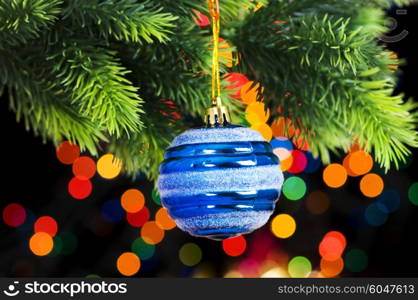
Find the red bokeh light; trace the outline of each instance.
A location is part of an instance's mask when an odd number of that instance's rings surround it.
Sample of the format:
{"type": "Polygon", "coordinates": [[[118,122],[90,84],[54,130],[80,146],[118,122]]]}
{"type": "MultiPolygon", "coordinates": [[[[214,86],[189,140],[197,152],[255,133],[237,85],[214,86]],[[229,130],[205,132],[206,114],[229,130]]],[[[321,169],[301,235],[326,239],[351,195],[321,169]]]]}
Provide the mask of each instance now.
{"type": "Polygon", "coordinates": [[[128,222],[131,226],[136,227],[140,227],[146,223],[149,219],[150,217],[150,213],[147,207],[145,205],[141,210],[135,213],[127,213],[126,216],[128,222]]]}
{"type": "Polygon", "coordinates": [[[39,218],[35,222],[34,226],[34,230],[36,233],[39,232],[44,232],[48,234],[53,237],[54,236],[55,236],[58,230],[58,226],[57,223],[54,218],[53,218],[49,216],[43,216],[39,218]]]}
{"type": "Polygon", "coordinates": [[[78,158],[80,154],[80,150],[78,146],[67,141],[64,141],[57,147],[56,152],[57,157],[60,162],[64,164],[71,164],[78,158]]]}
{"type": "Polygon", "coordinates": [[[26,216],[26,212],[25,208],[21,205],[16,203],[12,203],[3,208],[3,219],[5,223],[9,226],[13,227],[17,227],[21,225],[25,222],[26,216]]]}
{"type": "Polygon", "coordinates": [[[247,244],[245,238],[242,236],[236,236],[238,237],[234,237],[226,239],[222,241],[222,245],[223,249],[227,255],[232,256],[237,256],[241,255],[245,251],[247,244]]]}
{"type": "Polygon", "coordinates": [[[70,180],[68,187],[68,190],[71,196],[76,199],[84,199],[88,197],[91,194],[92,190],[92,183],[88,180],[82,180],[78,178],[75,177],[70,180]]]}
{"type": "Polygon", "coordinates": [[[296,150],[296,149],[292,151],[293,162],[291,167],[287,170],[290,173],[295,174],[300,173],[304,171],[307,165],[307,158],[304,152],[299,150],[296,150]]]}
{"type": "Polygon", "coordinates": [[[82,180],[87,180],[94,176],[96,172],[96,164],[94,160],[89,157],[85,156],[81,156],[75,160],[73,164],[72,169],[74,176],[82,180]]]}

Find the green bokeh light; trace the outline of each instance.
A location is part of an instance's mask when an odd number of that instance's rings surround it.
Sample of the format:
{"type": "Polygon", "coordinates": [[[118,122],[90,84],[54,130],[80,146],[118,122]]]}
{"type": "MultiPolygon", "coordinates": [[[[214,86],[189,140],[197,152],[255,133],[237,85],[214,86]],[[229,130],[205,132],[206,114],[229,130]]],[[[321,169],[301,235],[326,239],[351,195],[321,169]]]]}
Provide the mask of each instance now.
{"type": "Polygon", "coordinates": [[[312,270],[312,266],[310,260],[305,257],[301,256],[297,256],[293,258],[289,261],[288,268],[288,272],[291,277],[296,278],[304,278],[309,276],[312,270]]]}
{"type": "Polygon", "coordinates": [[[360,272],[364,271],[367,267],[368,263],[368,257],[366,253],[363,250],[359,249],[353,249],[349,251],[348,251],[345,256],[345,264],[348,270],[352,272],[360,272]]]}
{"type": "Polygon", "coordinates": [[[413,184],[412,184],[408,191],[408,197],[411,203],[418,206],[418,182],[417,182],[413,184]]]}
{"type": "Polygon", "coordinates": [[[64,244],[62,238],[58,235],[54,237],[53,238],[54,243],[53,250],[47,255],[50,256],[55,257],[61,254],[64,244]]]}
{"type": "Polygon", "coordinates": [[[285,197],[290,200],[298,200],[302,198],[305,194],[307,190],[306,184],[304,180],[302,178],[295,176],[293,176],[286,179],[283,185],[282,190],[285,197]]]}
{"type": "Polygon", "coordinates": [[[154,188],[152,191],[152,199],[157,205],[161,206],[161,202],[159,194],[157,189],[154,188]]]}
{"type": "Polygon", "coordinates": [[[58,235],[62,240],[63,244],[62,251],[61,249],[61,254],[66,255],[68,255],[74,252],[77,247],[77,237],[71,232],[62,232],[62,233],[58,235]]]}
{"type": "Polygon", "coordinates": [[[142,260],[146,260],[150,258],[154,255],[155,251],[155,247],[156,246],[145,243],[143,239],[141,238],[136,238],[132,244],[131,248],[132,252],[133,252],[139,256],[142,260]]]}

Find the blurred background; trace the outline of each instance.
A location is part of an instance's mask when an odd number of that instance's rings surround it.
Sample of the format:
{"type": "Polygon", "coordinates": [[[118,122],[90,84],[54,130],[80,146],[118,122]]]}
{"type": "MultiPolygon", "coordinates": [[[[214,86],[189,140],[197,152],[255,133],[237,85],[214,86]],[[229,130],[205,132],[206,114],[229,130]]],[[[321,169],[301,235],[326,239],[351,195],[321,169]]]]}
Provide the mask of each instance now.
{"type": "MultiPolygon", "coordinates": [[[[193,237],[176,228],[162,208],[153,184],[140,175],[134,180],[119,174],[119,168],[108,154],[92,159],[87,153],[77,153],[77,146],[64,143],[57,149],[26,131],[23,124],[17,124],[4,95],[0,102],[0,115],[5,127],[2,145],[2,182],[0,194],[0,208],[2,215],[0,230],[0,276],[21,277],[118,277],[123,275],[145,277],[337,277],[416,277],[418,273],[418,246],[416,242],[418,225],[418,149],[413,149],[408,161],[397,170],[386,172],[373,163],[373,159],[354,145],[349,154],[333,157],[333,162],[341,165],[327,168],[314,159],[306,148],[299,149],[281,134],[280,124],[272,125],[275,138],[271,142],[276,154],[281,158],[286,180],[274,214],[268,224],[254,233],[222,242],[193,237]]],[[[394,8],[387,12],[392,18],[392,32],[381,40],[404,61],[397,92],[417,101],[417,31],[418,5],[413,5],[404,9],[394,8]]]]}

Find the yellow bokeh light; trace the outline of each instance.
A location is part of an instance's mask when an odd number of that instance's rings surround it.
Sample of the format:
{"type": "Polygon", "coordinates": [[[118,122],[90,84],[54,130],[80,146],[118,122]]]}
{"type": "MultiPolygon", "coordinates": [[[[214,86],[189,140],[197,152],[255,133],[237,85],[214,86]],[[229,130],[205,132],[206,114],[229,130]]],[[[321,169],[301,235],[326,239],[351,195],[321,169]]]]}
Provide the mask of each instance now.
{"type": "Polygon", "coordinates": [[[293,217],[287,214],[280,214],[276,216],[275,216],[271,223],[271,230],[276,237],[286,239],[284,238],[288,238],[294,234],[296,229],[296,223],[293,217]]]}
{"type": "Polygon", "coordinates": [[[200,248],[197,244],[193,243],[185,243],[181,248],[179,252],[179,258],[182,263],[187,266],[193,266],[197,264],[201,261],[202,257],[202,252],[200,248]]]}
{"type": "Polygon", "coordinates": [[[252,124],[254,125],[250,128],[257,131],[269,142],[272,138],[272,131],[271,127],[266,124],[262,123],[257,123],[259,124],[252,124]]]}
{"type": "Polygon", "coordinates": [[[115,158],[113,154],[106,154],[102,156],[98,159],[97,166],[97,172],[98,172],[100,176],[106,179],[112,179],[118,176],[119,175],[122,168],[122,164],[120,160],[116,158],[115,158]]]}

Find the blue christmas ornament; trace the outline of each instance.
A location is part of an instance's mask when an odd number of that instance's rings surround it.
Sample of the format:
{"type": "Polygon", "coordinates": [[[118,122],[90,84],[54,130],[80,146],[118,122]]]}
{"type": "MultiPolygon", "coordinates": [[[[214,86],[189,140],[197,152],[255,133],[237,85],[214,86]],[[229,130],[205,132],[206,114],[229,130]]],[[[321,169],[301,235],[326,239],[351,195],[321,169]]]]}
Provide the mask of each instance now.
{"type": "Polygon", "coordinates": [[[175,138],[172,144],[165,152],[165,159],[161,165],[158,186],[162,204],[179,228],[195,236],[205,237],[218,240],[251,232],[263,226],[268,220],[274,210],[276,202],[280,194],[283,178],[278,159],[273,153],[271,145],[256,131],[241,126],[228,125],[220,127],[211,127],[188,130],[175,138]]]}

